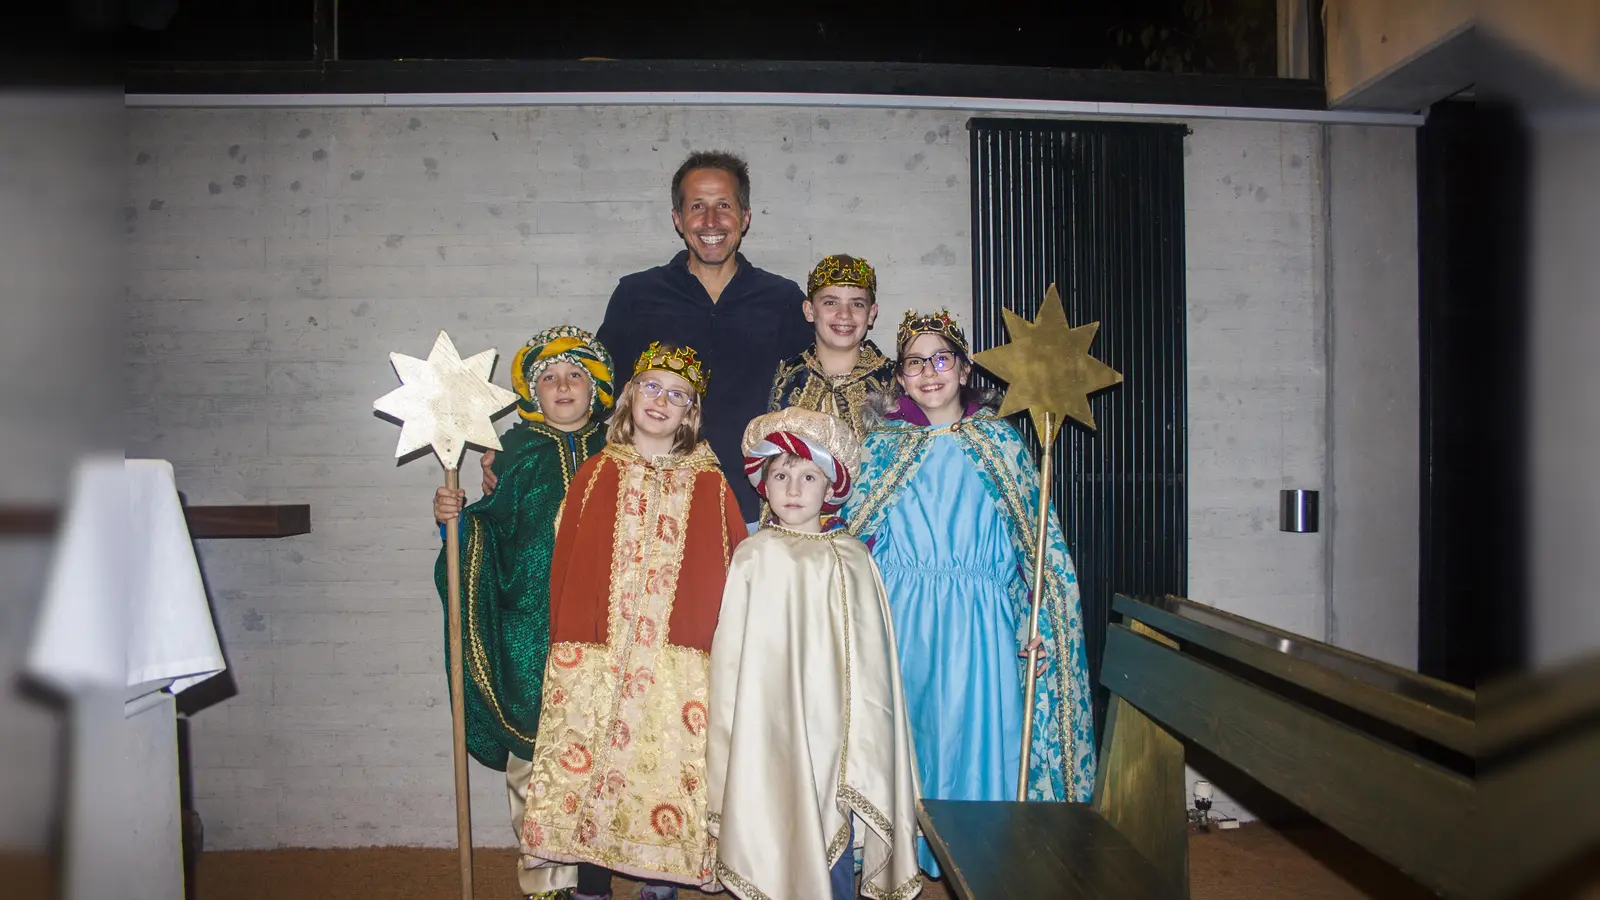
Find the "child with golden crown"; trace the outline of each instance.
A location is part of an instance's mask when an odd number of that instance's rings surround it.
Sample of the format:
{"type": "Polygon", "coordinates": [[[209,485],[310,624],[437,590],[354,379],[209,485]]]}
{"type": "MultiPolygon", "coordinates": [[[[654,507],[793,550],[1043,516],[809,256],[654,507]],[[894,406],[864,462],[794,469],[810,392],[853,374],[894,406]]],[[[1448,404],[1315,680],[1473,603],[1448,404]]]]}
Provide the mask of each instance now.
{"type": "Polygon", "coordinates": [[[867,549],[833,514],[850,494],[860,446],[847,423],[826,414],[792,407],[753,419],[742,436],[746,475],[772,512],[760,530],[737,548],[730,568],[711,654],[711,731],[708,740],[709,826],[716,839],[715,873],[723,886],[744,900],[852,900],[857,896],[852,844],[863,845],[863,893],[875,898],[911,898],[922,887],[916,853],[916,774],[888,606],[878,572],[867,549]]]}
{"type": "Polygon", "coordinates": [[[558,518],[550,586],[550,646],[522,838],[522,852],[546,864],[579,863],[577,897],[609,898],[612,871],[647,881],[641,897],[651,900],[676,896],[675,884],[700,885],[711,881],[706,790],[709,655],[729,560],[748,530],[710,445],[700,440],[700,411],[708,376],[693,350],[653,344],[641,355],[618,398],[605,448],[577,468],[558,518]]]}
{"type": "MultiPolygon", "coordinates": [[[[995,415],[987,398],[970,385],[971,363],[966,337],[946,311],[930,314],[907,313],[897,332],[897,388],[883,420],[864,441],[860,485],[843,510],[851,531],[867,541],[885,580],[924,797],[961,800],[1015,800],[1021,751],[1025,646],[1031,600],[1039,486],[1033,458],[1014,427],[995,415]]],[[[1085,648],[1076,575],[1055,515],[1048,516],[1043,602],[1039,623],[1043,656],[1036,698],[1027,794],[1029,800],[1088,801],[1096,766],[1085,648]]],[[[939,869],[925,845],[918,845],[922,868],[937,876],[939,869]]]]}
{"type": "Polygon", "coordinates": [[[806,319],[815,326],[815,345],[780,365],[774,379],[768,411],[789,407],[798,407],[830,414],[848,422],[858,439],[865,436],[864,418],[871,394],[888,392],[893,386],[894,366],[867,336],[877,317],[875,270],[866,260],[846,255],[829,255],[816,264],[807,281],[807,298],[801,303],[806,319]]]}

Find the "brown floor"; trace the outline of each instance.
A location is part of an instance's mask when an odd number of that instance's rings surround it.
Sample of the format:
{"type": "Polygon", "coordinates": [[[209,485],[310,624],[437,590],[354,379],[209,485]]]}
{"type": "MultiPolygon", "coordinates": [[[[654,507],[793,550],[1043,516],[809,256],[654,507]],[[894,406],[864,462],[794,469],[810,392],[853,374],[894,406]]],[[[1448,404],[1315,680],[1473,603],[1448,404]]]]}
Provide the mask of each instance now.
{"type": "MultiPolygon", "coordinates": [[[[1252,823],[1234,831],[1193,835],[1190,842],[1191,900],[1420,900],[1430,896],[1366,853],[1335,834],[1321,829],[1279,831],[1252,823]]],[[[368,848],[351,850],[285,850],[242,852],[208,852],[201,856],[195,900],[457,900],[459,883],[454,850],[405,848],[368,848]]],[[[22,900],[44,900],[55,896],[55,882],[44,859],[0,853],[0,896],[22,900]]],[[[480,850],[475,857],[475,895],[482,900],[513,900],[517,897],[510,850],[480,850]]],[[[1597,898],[1600,894],[1578,889],[1535,892],[1540,897],[1597,898]]],[[[635,884],[617,879],[616,900],[631,900],[638,895],[635,884]]],[[[927,900],[950,900],[943,883],[933,883],[920,895],[927,900]]],[[[703,895],[685,890],[683,898],[713,896],[725,900],[732,895],[703,895]]]]}
{"type": "MultiPolygon", "coordinates": [[[[1368,855],[1329,832],[1296,836],[1305,846],[1268,827],[1251,824],[1234,831],[1195,835],[1191,840],[1191,900],[1234,900],[1276,898],[1303,900],[1410,900],[1428,897],[1368,855]]],[[[455,851],[390,848],[356,850],[285,850],[258,852],[209,852],[202,855],[197,900],[284,900],[310,898],[334,900],[452,900],[459,895],[455,851]]],[[[475,896],[484,900],[511,900],[517,896],[511,851],[488,850],[475,854],[475,896]]],[[[614,890],[617,900],[631,900],[638,895],[636,884],[618,878],[614,890]]],[[[935,882],[921,895],[928,900],[949,900],[952,896],[942,882],[935,882]]],[[[730,894],[706,895],[684,890],[684,899],[708,896],[727,900],[730,894]]]]}

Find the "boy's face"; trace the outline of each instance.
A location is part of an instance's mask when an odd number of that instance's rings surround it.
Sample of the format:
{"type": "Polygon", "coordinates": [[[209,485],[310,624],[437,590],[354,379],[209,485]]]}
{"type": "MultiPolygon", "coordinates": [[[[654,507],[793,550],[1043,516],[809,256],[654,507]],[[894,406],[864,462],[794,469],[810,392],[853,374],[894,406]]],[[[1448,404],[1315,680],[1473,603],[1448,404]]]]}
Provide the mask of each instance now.
{"type": "Polygon", "coordinates": [[[822,288],[802,304],[806,319],[814,324],[817,344],[831,349],[843,351],[858,349],[875,322],[878,310],[869,293],[864,287],[836,285],[822,288]]]}
{"type": "Polygon", "coordinates": [[[540,409],[547,422],[556,427],[568,428],[578,426],[587,421],[591,411],[593,383],[588,372],[580,366],[564,361],[558,361],[546,367],[539,375],[534,385],[540,409]]]}
{"type": "Polygon", "coordinates": [[[819,531],[821,511],[829,481],[821,468],[814,462],[803,457],[786,454],[776,458],[770,463],[766,478],[766,492],[768,503],[774,514],[784,526],[794,530],[814,533],[819,531]]]}

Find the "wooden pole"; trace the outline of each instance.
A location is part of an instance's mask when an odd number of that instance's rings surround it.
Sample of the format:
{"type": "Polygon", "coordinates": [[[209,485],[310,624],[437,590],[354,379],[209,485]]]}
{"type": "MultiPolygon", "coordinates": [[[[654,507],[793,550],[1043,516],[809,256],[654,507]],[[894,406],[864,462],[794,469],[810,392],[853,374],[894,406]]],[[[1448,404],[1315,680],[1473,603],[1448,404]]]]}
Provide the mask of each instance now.
{"type": "MultiPolygon", "coordinates": [[[[452,712],[452,747],[454,763],[456,813],[462,900],[471,900],[474,896],[469,774],[465,744],[464,675],[460,580],[460,515],[448,520],[446,529],[447,579],[448,596],[447,610],[450,670],[449,678],[452,712]]],[[[445,487],[453,492],[459,488],[459,472],[454,468],[446,468],[445,487]]]]}
{"type": "MultiPolygon", "coordinates": [[[[1036,525],[1036,541],[1028,638],[1029,645],[1039,636],[1038,618],[1044,591],[1045,559],[1048,545],[1047,530],[1053,475],[1052,445],[1058,428],[1053,412],[1045,411],[1042,416],[1040,475],[1040,492],[1036,525]]],[[[1028,650],[1024,694],[1024,717],[1017,792],[1017,802],[1025,802],[1027,798],[1027,786],[1035,703],[1037,650],[1028,650]]]]}

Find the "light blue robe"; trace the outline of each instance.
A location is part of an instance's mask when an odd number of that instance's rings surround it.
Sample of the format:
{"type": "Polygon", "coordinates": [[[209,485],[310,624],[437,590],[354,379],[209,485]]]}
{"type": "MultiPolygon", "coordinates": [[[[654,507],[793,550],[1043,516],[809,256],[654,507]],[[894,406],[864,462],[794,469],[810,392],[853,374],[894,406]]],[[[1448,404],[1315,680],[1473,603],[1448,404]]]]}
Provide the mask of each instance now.
{"type": "MultiPolygon", "coordinates": [[[[1018,654],[1026,639],[1038,490],[1036,465],[1013,427],[985,411],[963,419],[959,427],[921,427],[893,420],[868,436],[857,490],[843,512],[852,531],[869,540],[888,592],[923,796],[937,799],[1014,800],[1021,741],[1024,665],[1018,654]]],[[[1038,680],[1029,773],[1029,800],[1089,800],[1095,776],[1095,752],[1086,659],[1076,576],[1055,516],[1049,517],[1045,592],[1039,626],[1047,648],[1047,669],[1038,680]]],[[[936,878],[939,870],[925,844],[919,843],[919,863],[936,878]]]]}

